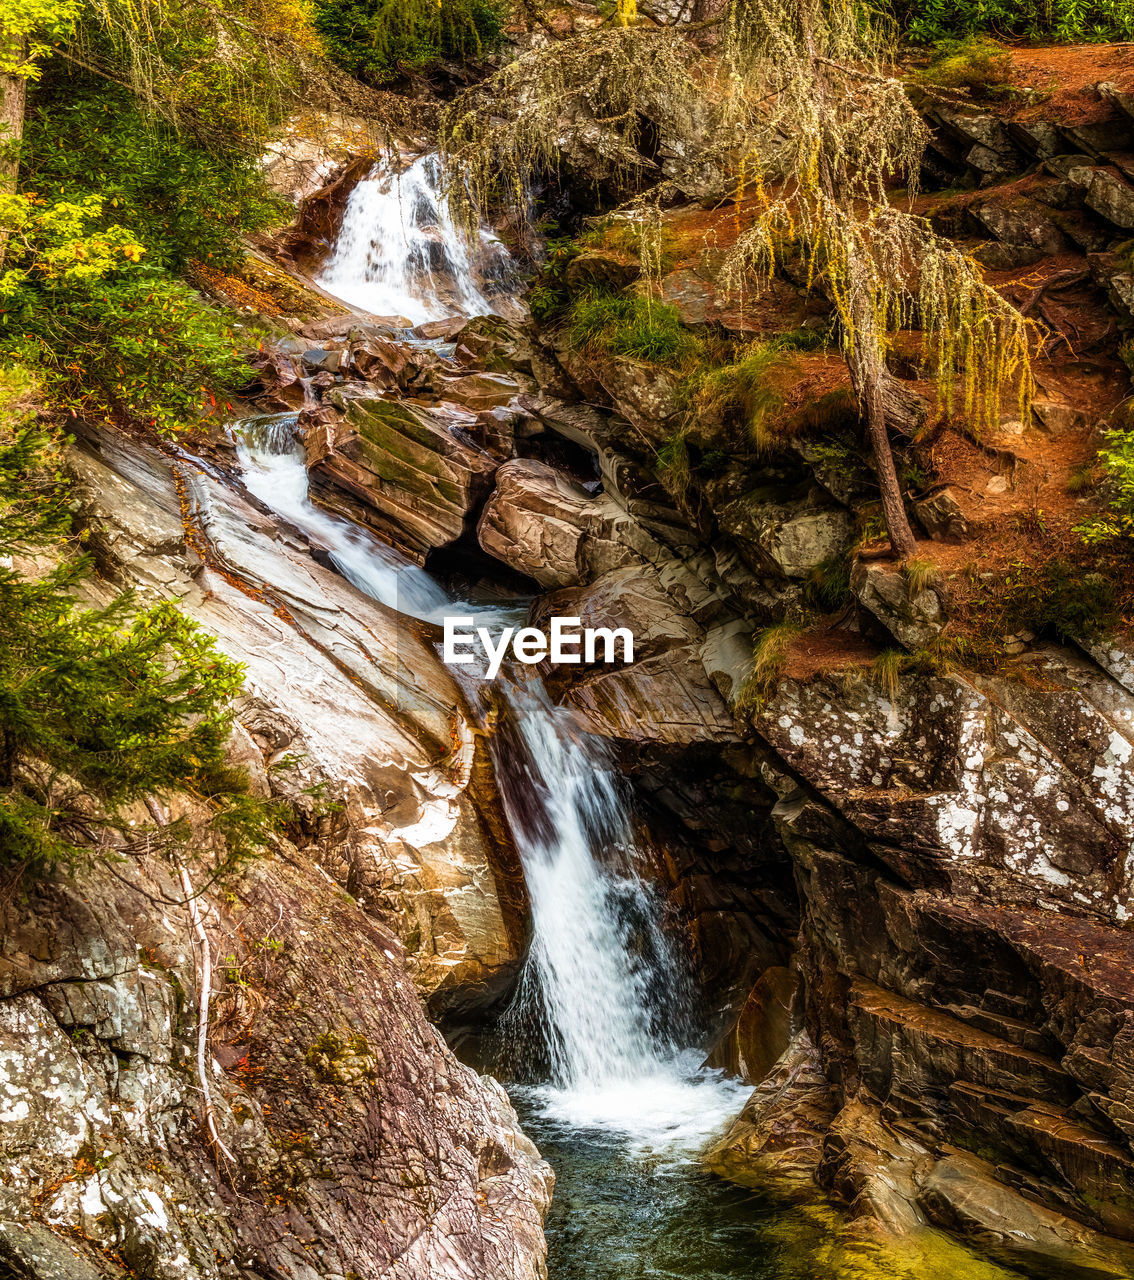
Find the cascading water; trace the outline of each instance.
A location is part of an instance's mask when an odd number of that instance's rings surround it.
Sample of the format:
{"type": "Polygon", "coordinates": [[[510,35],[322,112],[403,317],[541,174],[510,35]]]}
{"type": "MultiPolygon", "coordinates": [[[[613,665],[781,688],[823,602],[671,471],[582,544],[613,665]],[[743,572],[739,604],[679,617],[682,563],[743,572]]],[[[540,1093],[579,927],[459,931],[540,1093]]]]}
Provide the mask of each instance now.
{"type": "Polygon", "coordinates": [[[509,252],[489,228],[481,228],[472,246],[455,225],[441,191],[442,175],[440,158],[434,152],[417,158],[401,173],[390,161],[380,163],[370,176],[357,184],[348,197],[336,246],[317,283],[342,300],[380,316],[403,316],[414,324],[455,315],[482,315],[515,309],[507,286],[513,275],[509,252]]]}
{"type": "Polygon", "coordinates": [[[285,414],[247,420],[237,437],[237,452],[245,487],[274,512],[306,535],[316,545],[323,548],[346,579],[370,597],[411,616],[425,617],[444,610],[450,601],[445,592],[423,571],[354,524],[321,510],[310,501],[304,451],[296,436],[297,414],[285,414]]]}
{"type": "Polygon", "coordinates": [[[639,879],[632,866],[633,836],[626,798],[603,743],[580,731],[569,713],[553,706],[539,681],[530,680],[507,691],[512,730],[494,738],[494,754],[510,823],[521,853],[532,908],[533,942],[510,1020],[525,1035],[535,1023],[542,1030],[551,1079],[531,1096],[543,1113],[568,1124],[622,1133],[635,1148],[674,1152],[698,1147],[741,1106],[748,1090],[699,1067],[700,1055],[690,1051],[690,983],[660,924],[657,896],[639,879]]]}
{"type": "MultiPolygon", "coordinates": [[[[659,903],[634,871],[633,831],[626,797],[602,743],[581,731],[570,713],[552,704],[540,680],[502,674],[507,711],[492,742],[495,765],[529,888],[533,927],[530,954],[510,1016],[516,1025],[540,1027],[548,1078],[540,1084],[510,1087],[521,1118],[556,1171],[556,1191],[547,1225],[550,1280],[813,1280],[849,1274],[939,1275],[890,1269],[885,1255],[851,1257],[851,1273],[832,1260],[833,1219],[717,1180],[700,1169],[694,1155],[741,1107],[749,1088],[700,1067],[685,1018],[687,984],[660,924],[659,903]]],[[[490,311],[437,199],[436,165],[426,157],[402,177],[400,196],[387,168],[353,193],[341,238],[323,281],[328,289],[374,312],[418,319],[490,311]]],[[[245,423],[237,449],[246,488],[319,547],[359,590],[406,614],[439,621],[446,613],[473,614],[489,626],[518,621],[497,607],[455,602],[429,575],[350,522],[312,504],[294,414],[245,423]]]]}
{"type": "MultiPolygon", "coordinates": [[[[689,986],[659,922],[658,902],[633,870],[631,825],[626,800],[602,742],[580,731],[571,714],[552,705],[540,680],[504,677],[508,729],[493,740],[494,757],[508,814],[524,867],[533,913],[533,940],[511,1019],[514,1025],[539,1026],[550,1065],[550,1080],[530,1095],[541,1111],[567,1123],[621,1132],[634,1147],[676,1151],[697,1148],[741,1106],[748,1090],[698,1067],[699,1054],[681,1051],[689,986]]],[[[501,620],[498,608],[454,601],[427,573],[349,521],[321,510],[310,499],[303,450],[296,438],[296,415],[278,415],[246,421],[237,441],[245,488],[318,546],[357,589],[406,615],[439,622],[447,613],[475,614],[486,623],[501,620]]]]}

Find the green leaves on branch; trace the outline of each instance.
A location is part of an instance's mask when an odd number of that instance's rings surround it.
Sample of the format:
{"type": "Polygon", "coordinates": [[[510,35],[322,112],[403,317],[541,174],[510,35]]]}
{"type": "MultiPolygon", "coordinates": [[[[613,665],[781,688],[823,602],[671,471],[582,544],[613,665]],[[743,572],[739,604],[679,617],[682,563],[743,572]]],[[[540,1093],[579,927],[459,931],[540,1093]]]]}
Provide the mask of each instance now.
{"type": "Polygon", "coordinates": [[[28,194],[0,196],[0,230],[9,232],[8,270],[0,277],[0,337],[10,353],[16,353],[40,371],[47,394],[57,406],[97,420],[132,421],[169,434],[196,420],[209,387],[223,388],[239,384],[248,373],[226,320],[183,283],[153,272],[144,265],[145,249],[127,229],[117,224],[98,226],[104,203],[98,195],[47,204],[28,194]]]}
{"type": "Polygon", "coordinates": [[[73,595],[90,573],[86,558],[59,557],[59,542],[67,523],[67,492],[52,464],[50,439],[26,423],[0,443],[0,556],[50,553],[53,565],[38,575],[0,567],[0,867],[74,857],[75,847],[92,843],[100,829],[126,822],[121,809],[143,797],[189,792],[210,804],[227,863],[251,854],[277,821],[270,807],[247,795],[245,778],[226,763],[225,745],[232,726],[232,699],[242,684],[242,668],[217,651],[214,642],[167,602],[136,610],[129,595],[97,609],[77,606],[73,595]]]}
{"type": "Polygon", "coordinates": [[[446,58],[468,59],[481,56],[499,45],[503,30],[503,6],[490,0],[359,0],[314,0],[314,24],[322,38],[328,57],[350,73],[375,84],[390,80],[407,71],[421,71],[446,58]]]}
{"type": "Polygon", "coordinates": [[[54,44],[70,36],[82,5],[82,0],[16,0],[5,5],[0,27],[0,75],[36,80],[41,73],[40,62],[54,44]]]}

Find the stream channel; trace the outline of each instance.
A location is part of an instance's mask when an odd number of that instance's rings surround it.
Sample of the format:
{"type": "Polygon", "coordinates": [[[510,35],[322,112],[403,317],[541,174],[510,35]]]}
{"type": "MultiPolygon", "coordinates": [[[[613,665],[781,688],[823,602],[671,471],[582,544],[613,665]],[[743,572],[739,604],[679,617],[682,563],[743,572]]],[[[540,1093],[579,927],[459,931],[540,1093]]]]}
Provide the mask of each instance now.
{"type": "MultiPolygon", "coordinates": [[[[520,982],[497,1038],[511,1049],[493,1069],[505,1080],[525,1128],[556,1172],[555,1197],[547,1225],[549,1280],[740,1280],[832,1280],[836,1277],[991,1280],[1017,1274],[992,1265],[932,1232],[900,1251],[849,1230],[845,1217],[817,1197],[796,1199],[726,1183],[704,1172],[696,1157],[738,1115],[752,1088],[702,1065],[691,980],[661,926],[660,903],[635,870],[630,795],[601,741],[581,731],[568,712],[554,706],[532,668],[504,669],[498,679],[509,728],[491,739],[497,776],[525,873],[532,909],[532,944],[520,982]]],[[[350,193],[337,242],[318,280],[323,289],[376,316],[400,315],[413,322],[515,309],[515,272],[502,245],[485,228],[473,244],[464,243],[443,208],[437,158],[423,155],[400,172],[382,164],[350,193]]],[[[282,519],[312,539],[356,588],[404,614],[437,622],[447,615],[475,616],[479,626],[522,622],[529,604],[463,600],[362,528],[313,504],[294,414],[243,423],[238,449],[243,485],[282,519]]]]}

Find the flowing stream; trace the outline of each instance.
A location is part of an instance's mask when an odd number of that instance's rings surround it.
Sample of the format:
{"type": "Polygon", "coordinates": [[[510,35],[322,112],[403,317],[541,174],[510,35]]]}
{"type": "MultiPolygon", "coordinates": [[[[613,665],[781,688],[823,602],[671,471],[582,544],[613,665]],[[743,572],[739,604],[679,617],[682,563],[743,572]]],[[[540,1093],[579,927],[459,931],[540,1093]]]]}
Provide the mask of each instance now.
{"type": "Polygon", "coordinates": [[[442,194],[440,161],[434,153],[414,159],[401,173],[392,161],[384,161],[350,191],[338,240],[317,284],[347,302],[379,316],[404,316],[413,325],[454,315],[481,315],[515,310],[509,285],[514,279],[509,253],[489,228],[482,228],[472,246],[457,231],[442,194]]]}
{"type": "MultiPolygon", "coordinates": [[[[702,1066],[691,1019],[691,983],[664,930],[659,898],[637,873],[629,798],[602,742],[582,732],[570,713],[553,705],[541,682],[526,668],[499,676],[508,711],[492,741],[495,767],[529,888],[533,926],[530,953],[504,1028],[519,1067],[509,1088],[527,1129],[557,1172],[556,1194],[548,1226],[550,1280],[735,1280],[752,1276],[783,1280],[873,1274],[938,1279],[933,1269],[875,1269],[869,1259],[849,1256],[849,1270],[830,1253],[840,1219],[825,1206],[790,1204],[721,1182],[704,1173],[695,1157],[740,1110],[751,1089],[702,1066]]],[[[320,282],[328,290],[377,314],[423,319],[492,310],[479,281],[507,270],[489,231],[469,253],[442,208],[435,157],[423,157],[400,174],[382,165],[349,198],[340,240],[320,282]]],[[[438,621],[448,612],[503,622],[499,605],[455,600],[435,580],[355,524],[313,505],[293,414],[245,423],[238,453],[246,488],[322,550],[357,589],[408,615],[438,621]]],[[[1004,1274],[978,1264],[971,1277],[1004,1274]]]]}

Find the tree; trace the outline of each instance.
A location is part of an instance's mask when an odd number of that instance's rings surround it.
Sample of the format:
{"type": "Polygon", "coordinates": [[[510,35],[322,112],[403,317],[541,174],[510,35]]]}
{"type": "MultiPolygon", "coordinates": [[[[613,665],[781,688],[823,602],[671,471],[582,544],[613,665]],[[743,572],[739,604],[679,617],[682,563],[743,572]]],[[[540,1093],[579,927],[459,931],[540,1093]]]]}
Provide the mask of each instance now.
{"type": "MultiPolygon", "coordinates": [[[[921,398],[892,375],[886,361],[893,331],[918,324],[925,336],[925,356],[949,412],[960,388],[964,412],[982,422],[995,421],[1004,389],[1014,383],[1025,414],[1032,390],[1029,356],[1033,327],[983,281],[979,266],[934,232],[929,222],[890,201],[891,186],[914,193],[927,133],[898,79],[888,73],[888,32],[858,0],[734,0],[719,20],[721,39],[711,54],[697,46],[700,25],[669,26],[643,21],[571,35],[554,47],[523,55],[455,103],[444,122],[441,142],[456,174],[452,188],[465,218],[490,197],[522,207],[533,173],[556,166],[558,150],[602,131],[605,153],[624,157],[629,172],[648,118],[669,138],[684,136],[689,170],[711,158],[729,175],[738,196],[751,192],[756,206],[723,270],[724,281],[737,291],[771,276],[789,257],[803,254],[810,284],[827,292],[839,317],[842,347],[868,433],[892,547],[904,559],[916,548],[894,466],[890,432],[914,433],[926,410],[921,398]]],[[[622,213],[638,220],[647,246],[661,206],[682,185],[683,174],[675,167],[631,198],[622,213]]]]}
{"type": "MultiPolygon", "coordinates": [[[[39,61],[50,47],[50,41],[61,38],[71,30],[80,0],[22,0],[21,4],[8,6],[0,19],[0,196],[15,192],[19,172],[19,150],[23,135],[28,82],[39,76],[39,61]]],[[[7,235],[0,229],[0,269],[4,264],[7,235]]]]}
{"type": "MultiPolygon", "coordinates": [[[[98,834],[123,824],[121,806],[148,797],[190,791],[213,806],[213,828],[227,849],[226,864],[256,851],[276,822],[273,807],[248,795],[244,775],[226,765],[225,750],[233,716],[231,700],[242,684],[242,668],[216,651],[215,643],[167,602],[139,610],[127,595],[102,608],[82,608],[74,597],[90,574],[90,561],[70,548],[70,510],[55,443],[26,417],[0,439],[0,587],[0,869],[12,869],[74,859],[76,848],[101,843],[98,834]],[[22,573],[10,557],[37,557],[38,569],[22,573]]],[[[0,369],[1,406],[10,414],[23,389],[11,383],[18,375],[0,369]]],[[[168,844],[187,833],[175,826],[161,835],[168,844]]]]}

